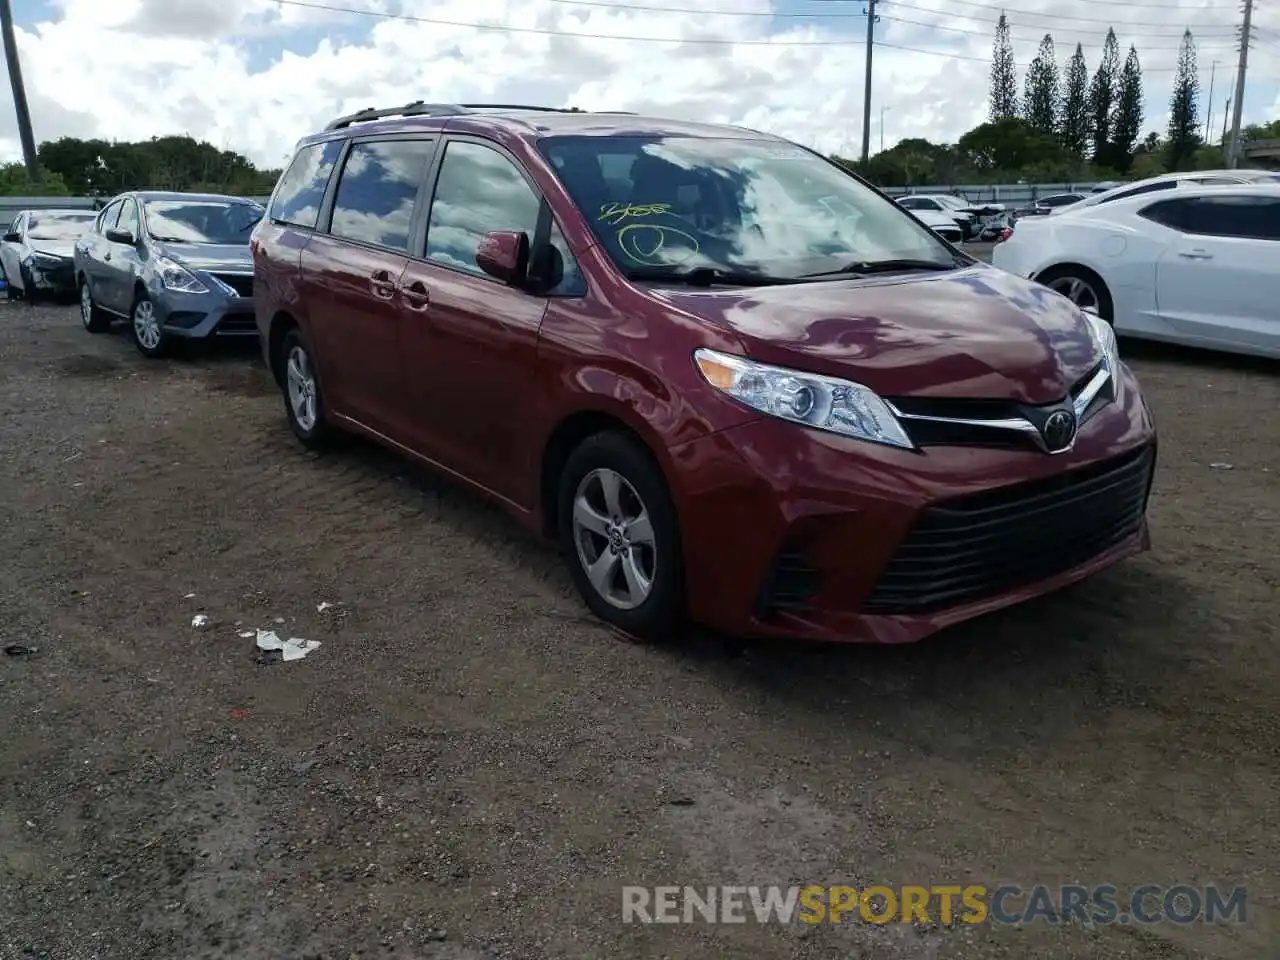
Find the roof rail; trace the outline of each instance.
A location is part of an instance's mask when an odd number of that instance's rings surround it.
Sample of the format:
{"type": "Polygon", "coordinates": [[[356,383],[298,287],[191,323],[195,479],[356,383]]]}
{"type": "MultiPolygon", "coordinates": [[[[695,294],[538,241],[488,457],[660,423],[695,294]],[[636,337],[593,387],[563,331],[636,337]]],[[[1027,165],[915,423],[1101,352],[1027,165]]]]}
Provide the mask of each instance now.
{"type": "Polygon", "coordinates": [[[524,104],[476,103],[469,103],[459,105],[469,110],[484,110],[488,109],[499,110],[526,110],[544,112],[560,112],[564,113],[581,112],[566,108],[524,104]]]}
{"type": "Polygon", "coordinates": [[[326,131],[342,129],[356,123],[395,117],[434,116],[453,116],[468,113],[468,109],[462,105],[437,103],[429,104],[422,101],[415,101],[399,107],[381,109],[369,108],[336,119],[326,126],[326,131]]]}

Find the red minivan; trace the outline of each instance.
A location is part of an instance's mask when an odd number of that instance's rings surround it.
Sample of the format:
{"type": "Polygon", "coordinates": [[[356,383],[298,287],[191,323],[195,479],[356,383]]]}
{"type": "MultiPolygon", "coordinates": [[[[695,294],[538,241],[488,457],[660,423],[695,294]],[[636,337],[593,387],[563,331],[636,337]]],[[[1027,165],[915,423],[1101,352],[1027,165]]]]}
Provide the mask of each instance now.
{"type": "Polygon", "coordinates": [[[1079,580],[1149,546],[1146,510],[1157,448],[1153,422],[1108,324],[1048,289],[985,265],[939,238],[877,189],[812,150],[747,128],[541,108],[417,103],[344,117],[301,141],[253,237],[256,315],[266,359],[281,388],[290,425],[303,444],[322,445],[340,431],[362,434],[466,483],[560,544],[586,602],[599,617],[634,635],[662,636],[687,618],[738,635],[883,642],[911,642],[945,626],[1079,580]]]}

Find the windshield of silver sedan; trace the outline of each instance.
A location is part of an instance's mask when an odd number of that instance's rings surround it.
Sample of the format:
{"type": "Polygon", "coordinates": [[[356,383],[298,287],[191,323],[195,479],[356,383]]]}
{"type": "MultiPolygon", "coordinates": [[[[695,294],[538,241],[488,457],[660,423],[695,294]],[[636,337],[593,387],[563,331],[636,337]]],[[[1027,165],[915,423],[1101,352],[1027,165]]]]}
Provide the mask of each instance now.
{"type": "Polygon", "coordinates": [[[840,271],[849,264],[928,262],[949,269],[958,265],[955,252],[907,212],[832,163],[803,148],[779,140],[634,136],[554,136],[543,139],[539,146],[607,252],[624,273],[643,280],[659,270],[729,277],[758,276],[779,283],[840,271]]]}

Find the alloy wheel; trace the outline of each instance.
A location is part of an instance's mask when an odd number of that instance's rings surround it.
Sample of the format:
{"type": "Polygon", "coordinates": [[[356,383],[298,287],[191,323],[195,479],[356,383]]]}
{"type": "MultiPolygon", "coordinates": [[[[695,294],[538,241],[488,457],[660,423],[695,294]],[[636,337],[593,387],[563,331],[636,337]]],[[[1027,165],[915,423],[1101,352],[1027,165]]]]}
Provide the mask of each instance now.
{"type": "Polygon", "coordinates": [[[573,501],[572,524],[578,559],[591,585],[603,600],[621,610],[630,610],[642,605],[652,592],[656,573],[656,543],[650,516],[635,487],[617,472],[605,467],[588,472],[578,485],[573,501]]]}
{"type": "Polygon", "coordinates": [[[93,318],[94,308],[91,292],[87,282],[81,284],[80,297],[80,310],[83,324],[87,329],[91,327],[93,318]]]}
{"type": "Polygon", "coordinates": [[[1092,309],[1096,314],[1100,308],[1100,300],[1097,293],[1088,281],[1077,276],[1068,275],[1052,279],[1047,285],[1050,289],[1063,295],[1081,309],[1092,309]]]}
{"type": "Polygon", "coordinates": [[[294,345],[289,354],[286,363],[286,376],[288,396],[291,410],[298,425],[303,431],[312,431],[317,423],[317,395],[315,377],[306,351],[300,345],[294,345]]]}
{"type": "MultiPolygon", "coordinates": [[[[161,339],[161,331],[159,322],[155,314],[154,305],[148,300],[139,300],[134,309],[133,321],[135,333],[139,342],[145,349],[154,351],[159,347],[161,339]]],[[[82,312],[84,308],[84,298],[82,294],[82,312]]]]}

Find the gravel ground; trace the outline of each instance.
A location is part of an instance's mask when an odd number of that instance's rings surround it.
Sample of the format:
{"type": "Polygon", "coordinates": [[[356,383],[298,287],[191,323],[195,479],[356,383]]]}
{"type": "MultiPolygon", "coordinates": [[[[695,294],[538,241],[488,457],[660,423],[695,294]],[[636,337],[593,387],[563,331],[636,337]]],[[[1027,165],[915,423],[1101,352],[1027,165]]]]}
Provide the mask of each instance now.
{"type": "Polygon", "coordinates": [[[841,958],[1273,958],[1280,954],[1280,728],[1280,550],[1280,382],[1275,365],[1126,344],[1163,432],[1152,511],[1155,550],[1062,593],[970,624],[908,649],[751,644],[733,650],[703,637],[655,647],[623,642],[586,617],[557,558],[494,510],[365,445],[317,458],[294,443],[267,374],[251,350],[206,352],[174,362],[145,362],[121,334],[90,337],[70,308],[0,303],[0,642],[38,647],[32,656],[0,656],[0,959],[369,958],[841,958]],[[1131,926],[624,925],[621,884],[872,883],[1216,883],[1250,888],[1247,924],[1131,926]],[[305,661],[262,664],[242,632],[262,627],[323,642],[305,661]]]}

